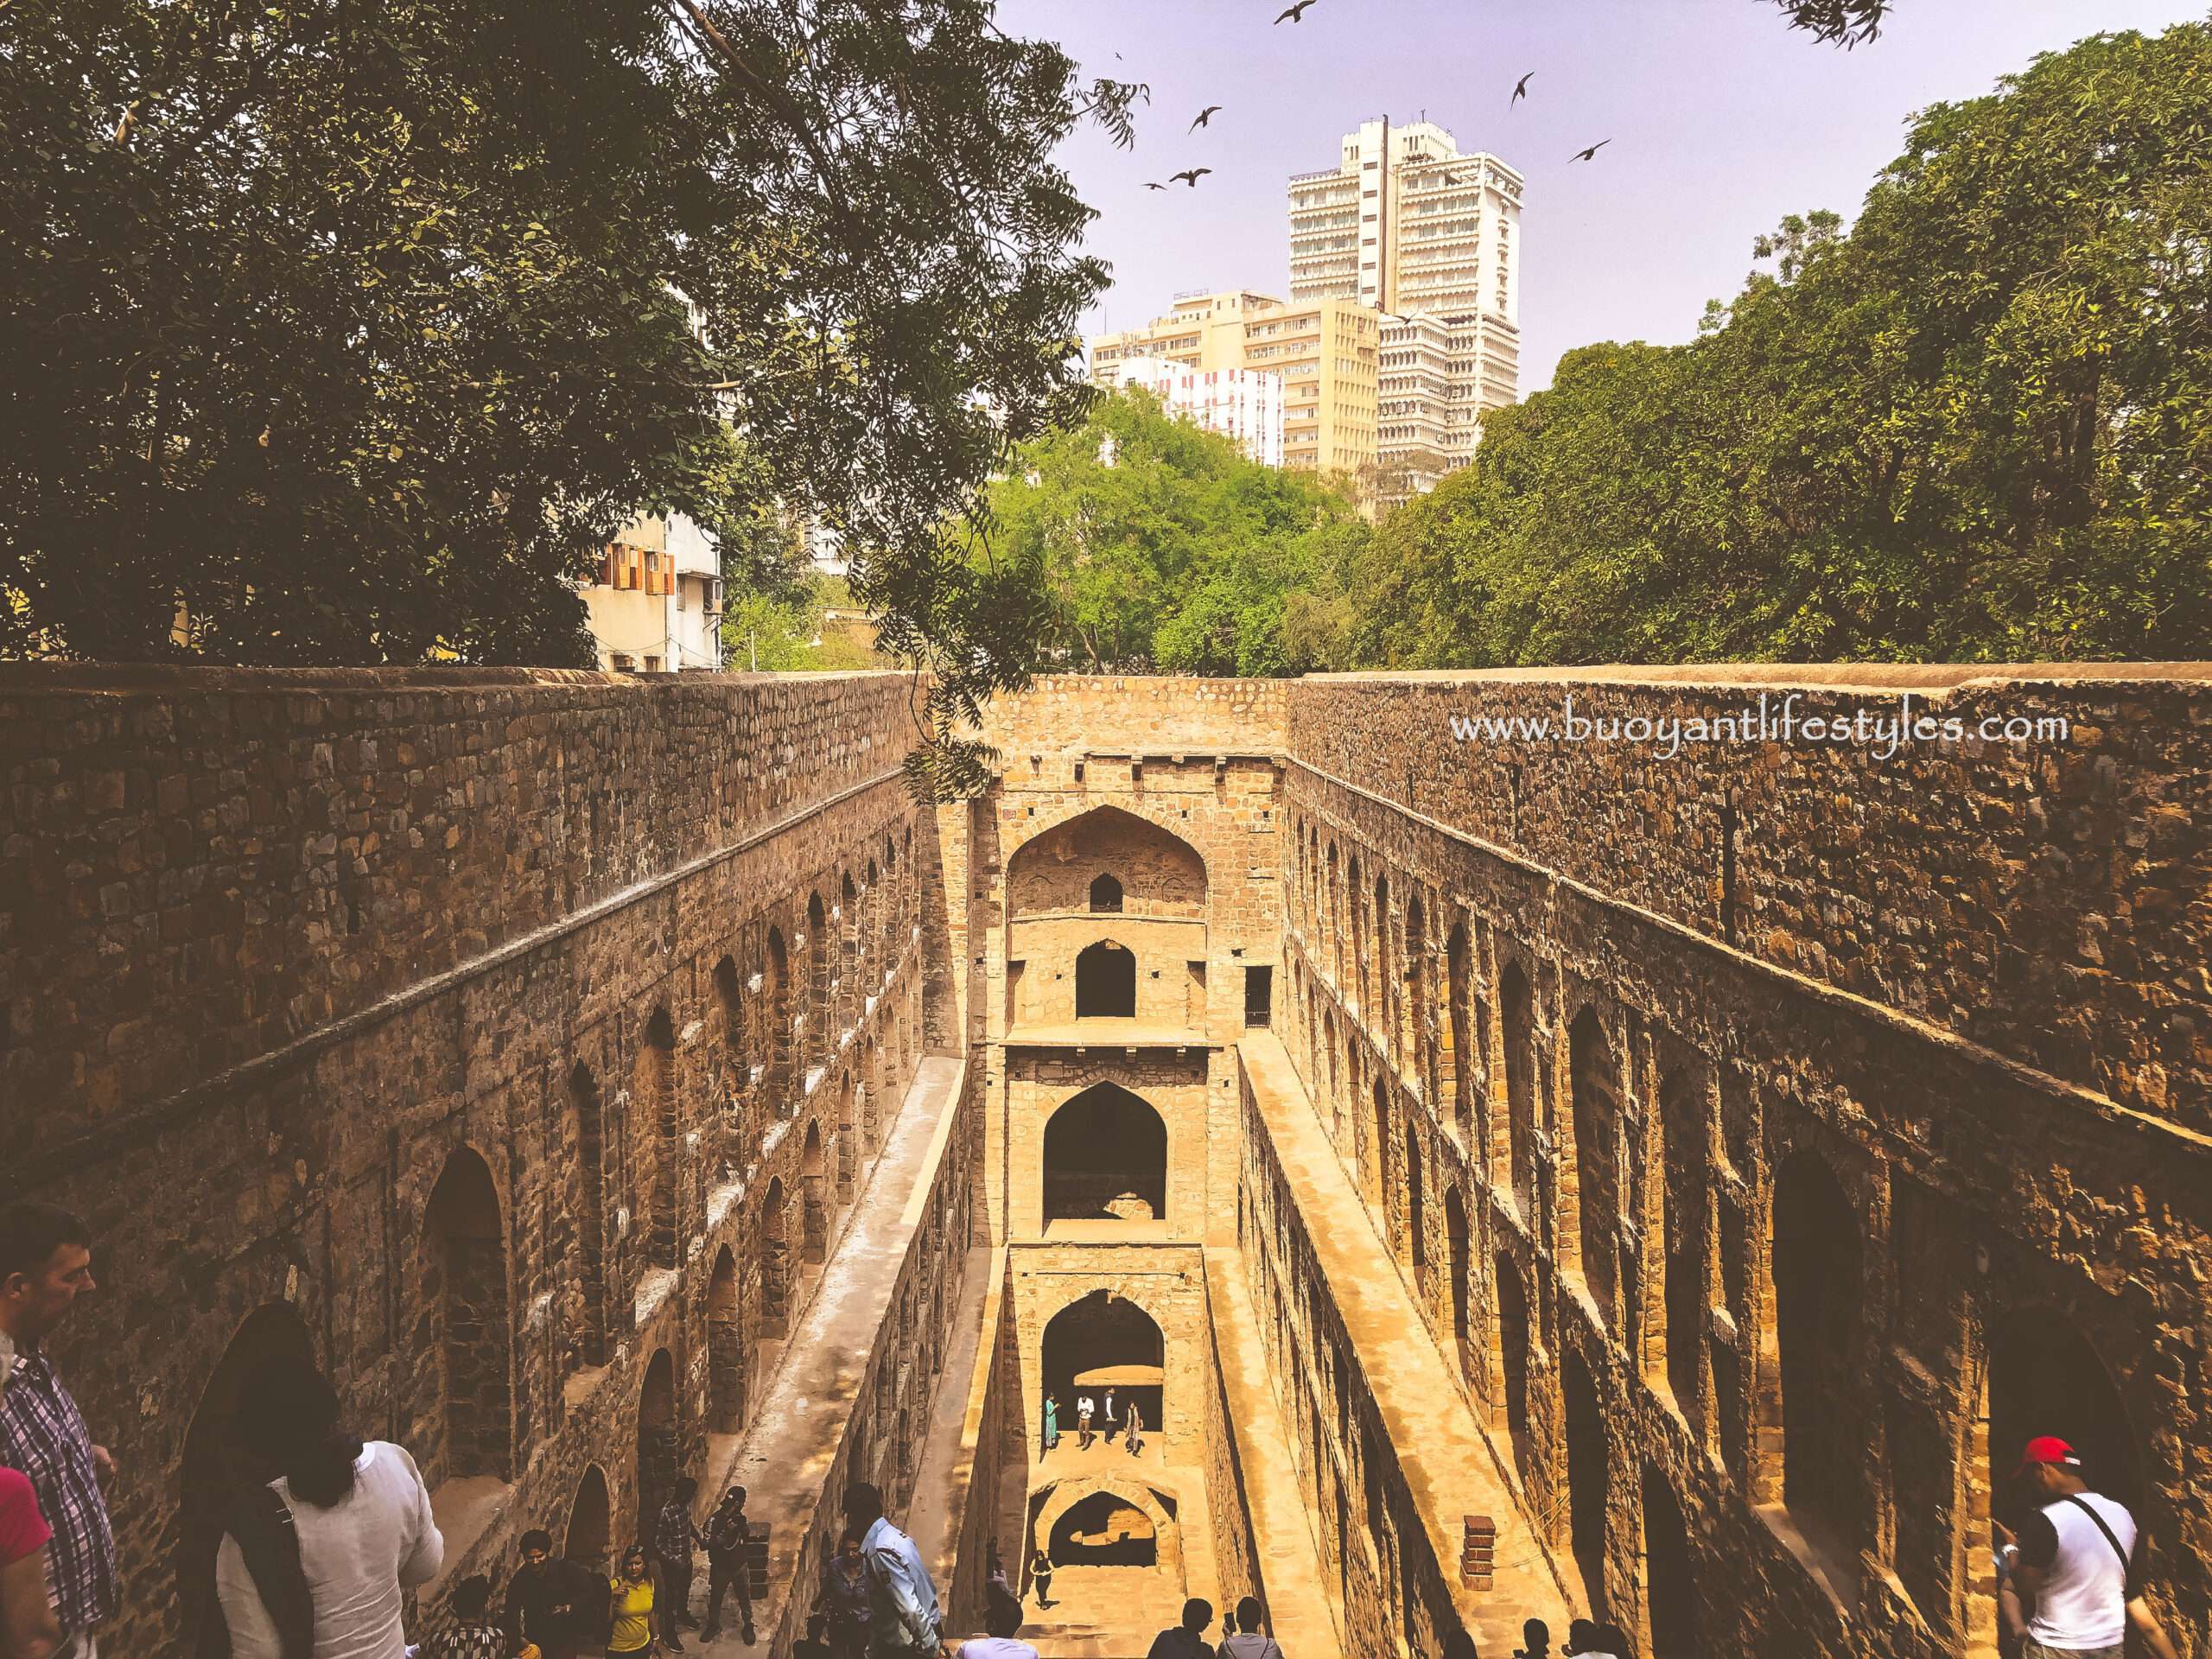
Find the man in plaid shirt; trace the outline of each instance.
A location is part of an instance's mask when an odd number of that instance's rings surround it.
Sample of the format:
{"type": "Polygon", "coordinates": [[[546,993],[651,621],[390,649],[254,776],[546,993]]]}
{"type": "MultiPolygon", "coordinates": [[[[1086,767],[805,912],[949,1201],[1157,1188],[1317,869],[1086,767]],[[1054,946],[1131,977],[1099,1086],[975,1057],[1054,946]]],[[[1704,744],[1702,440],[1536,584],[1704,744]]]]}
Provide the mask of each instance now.
{"type": "Polygon", "coordinates": [[[53,1536],[48,1548],[56,1611],[67,1638],[58,1659],[97,1659],[96,1626],[114,1611],[118,1596],[115,1545],[99,1478],[113,1471],[107,1450],[92,1442],[86,1424],[41,1344],[65,1318],[78,1294],[93,1288],[88,1230],[75,1216],[51,1204],[23,1199],[0,1208],[0,1326],[18,1350],[0,1411],[0,1461],[29,1477],[53,1536]]]}
{"type": "Polygon", "coordinates": [[[660,1577],[655,1602],[660,1616],[664,1646],[671,1655],[685,1652],[679,1632],[687,1623],[696,1628],[688,1611],[693,1580],[695,1552],[702,1540],[690,1509],[697,1490],[696,1480],[685,1477],[678,1478],[657,1518],[650,1547],[660,1577]]]}

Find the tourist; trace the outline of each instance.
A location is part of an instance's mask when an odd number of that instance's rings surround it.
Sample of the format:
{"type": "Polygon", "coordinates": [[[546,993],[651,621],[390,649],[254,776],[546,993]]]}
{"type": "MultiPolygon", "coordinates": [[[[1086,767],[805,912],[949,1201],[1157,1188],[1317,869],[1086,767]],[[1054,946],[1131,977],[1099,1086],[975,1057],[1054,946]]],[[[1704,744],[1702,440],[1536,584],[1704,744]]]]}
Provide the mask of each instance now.
{"type": "Polygon", "coordinates": [[[1077,1405],[1079,1449],[1088,1449],[1092,1443],[1091,1422],[1094,1411],[1093,1402],[1088,1395],[1078,1395],[1077,1405]]]}
{"type": "Polygon", "coordinates": [[[1607,1638],[1605,1629],[1588,1619],[1576,1619],[1570,1624],[1567,1643],[1567,1659],[1629,1659],[1624,1642],[1616,1645],[1607,1638]]]}
{"type": "Polygon", "coordinates": [[[1204,1639],[1204,1633],[1211,1623],[1213,1611],[1211,1603],[1203,1599],[1192,1598],[1185,1602],[1179,1625],[1160,1631],[1149,1648],[1147,1659],[1213,1659],[1213,1650],[1204,1639]]]}
{"type": "Polygon", "coordinates": [[[653,1561],[658,1578],[656,1599],[664,1649],[671,1654],[684,1653],[680,1630],[697,1626],[688,1608],[694,1574],[694,1555],[702,1541],[690,1508],[696,1495],[697,1482],[688,1476],[678,1478],[657,1517],[653,1537],[653,1561]]]}
{"type": "Polygon", "coordinates": [[[487,1618],[493,1587],[489,1578],[474,1574],[454,1586],[448,1601],[454,1622],[421,1647],[421,1659],[507,1659],[507,1644],[505,1632],[487,1618]]]}
{"type": "Polygon", "coordinates": [[[99,1480],[114,1471],[106,1448],[93,1443],[82,1417],[41,1346],[68,1313],[78,1294],[94,1289],[88,1229],[69,1211],[43,1201],[25,1199],[0,1207],[0,1329],[13,1344],[16,1354],[0,1417],[0,1464],[26,1475],[51,1535],[48,1552],[55,1615],[67,1639],[59,1652],[67,1659],[97,1659],[97,1625],[117,1607],[118,1584],[115,1544],[99,1480]]]}
{"type": "Polygon", "coordinates": [[[2010,1581],[2018,1592],[2025,1625],[2020,1630],[2022,1659],[2102,1659],[2122,1653],[2131,1627],[2154,1659],[2175,1659],[2175,1649],[2141,1593],[2140,1535],[2126,1507],[2088,1489],[2075,1448],[2056,1436],[2037,1436],[2028,1442],[2015,1475],[2037,1508],[2021,1525],[2018,1543],[2007,1550],[2010,1581]]]}
{"type": "Polygon", "coordinates": [[[1516,1650],[1515,1659],[1552,1659],[1548,1624],[1541,1618],[1531,1618],[1523,1622],[1523,1647],[1516,1650]]]}
{"type": "Polygon", "coordinates": [[[1143,1421],[1140,1405],[1133,1400],[1128,1406],[1126,1417],[1125,1446],[1130,1455],[1137,1455],[1141,1452],[1143,1421]]]}
{"type": "Polygon", "coordinates": [[[749,1568],[745,1559],[750,1527],[745,1511],[747,1492],[742,1486],[733,1486],[725,1493],[709,1521],[704,1537],[709,1566],[709,1592],[702,1643],[717,1641],[721,1629],[720,1614],[726,1593],[734,1589],[741,1614],[742,1640],[749,1645],[755,1641],[749,1568]]]}
{"type": "Polygon", "coordinates": [[[1282,1651],[1272,1636],[1262,1632],[1263,1610],[1260,1599],[1247,1594],[1236,1605],[1233,1623],[1238,1627],[1236,1633],[1227,1636],[1217,1649],[1222,1659],[1283,1659],[1282,1651]]]}
{"type": "Polygon", "coordinates": [[[1057,1447],[1059,1437],[1058,1421],[1058,1406],[1055,1396],[1049,1391],[1045,1399],[1043,1412],[1043,1450],[1048,1453],[1057,1447]]]}
{"type": "Polygon", "coordinates": [[[1039,1549],[1034,1552],[1031,1567],[1032,1578],[1036,1592],[1038,1607],[1041,1610],[1053,1605],[1049,1598],[1050,1585],[1053,1573],[1053,1566],[1046,1551],[1039,1549]]]}
{"type": "Polygon", "coordinates": [[[642,1545],[632,1545],[623,1552],[618,1573],[608,1581],[612,1602],[612,1629],[606,1649],[608,1659],[652,1653],[654,1646],[655,1583],[647,1552],[642,1545]]]}
{"type": "MultiPolygon", "coordinates": [[[[21,1471],[0,1465],[0,1659],[52,1659],[63,1638],[50,1601],[48,1547],[52,1535],[39,1510],[31,1481],[21,1471]]],[[[0,1406],[3,1406],[8,1377],[16,1357],[12,1341],[0,1331],[0,1406]]]]}
{"type": "Polygon", "coordinates": [[[1039,1659],[1039,1651],[1034,1645],[1014,1639],[1023,1620],[1019,1603],[1009,1597],[994,1594],[983,1618],[987,1637],[965,1640],[957,1649],[955,1659],[1039,1659]]]}
{"type": "Polygon", "coordinates": [[[791,1659],[836,1659],[827,1637],[828,1619],[824,1614],[817,1611],[808,1618],[807,1636],[793,1645],[791,1659]]]}
{"type": "Polygon", "coordinates": [[[512,1649],[518,1653],[525,1644],[537,1646],[544,1659],[576,1659],[589,1648],[604,1646],[607,1589],[601,1568],[553,1556],[551,1535],[541,1529],[526,1532],[520,1540],[523,1563],[510,1580],[502,1621],[512,1649]]]}
{"type": "Polygon", "coordinates": [[[873,1485],[861,1482],[848,1488],[843,1508],[849,1527],[858,1535],[870,1592],[871,1609],[870,1652],[879,1659],[913,1654],[939,1659],[942,1612],[931,1577],[913,1540],[886,1518],[880,1492],[873,1485]]]}
{"type": "Polygon", "coordinates": [[[1115,1389],[1110,1386],[1104,1390],[1103,1407],[1103,1420],[1104,1427],[1104,1437],[1109,1441],[1114,1438],[1117,1421],[1116,1414],[1115,1389]]]}
{"type": "Polygon", "coordinates": [[[1611,1656],[1611,1659],[1635,1659],[1633,1644],[1624,1631],[1617,1624],[1601,1623],[1598,1628],[1598,1648],[1600,1652],[1611,1656]]]}
{"type": "Polygon", "coordinates": [[[862,1659],[868,1650],[873,1616],[873,1603],[858,1532],[849,1527],[842,1534],[837,1548],[825,1562],[818,1604],[827,1613],[829,1643],[836,1659],[862,1659]]]}
{"type": "Polygon", "coordinates": [[[405,1594],[432,1580],[442,1564],[443,1543],[423,1479],[408,1452],[390,1441],[364,1440],[342,1423],[337,1394],[320,1371],[303,1359],[277,1358],[264,1362],[245,1378],[237,1398],[236,1432],[246,1452],[278,1478],[241,1496],[217,1552],[216,1592],[229,1631],[232,1659],[272,1659],[298,1650],[304,1635],[318,1656],[392,1656],[403,1651],[405,1594]]]}

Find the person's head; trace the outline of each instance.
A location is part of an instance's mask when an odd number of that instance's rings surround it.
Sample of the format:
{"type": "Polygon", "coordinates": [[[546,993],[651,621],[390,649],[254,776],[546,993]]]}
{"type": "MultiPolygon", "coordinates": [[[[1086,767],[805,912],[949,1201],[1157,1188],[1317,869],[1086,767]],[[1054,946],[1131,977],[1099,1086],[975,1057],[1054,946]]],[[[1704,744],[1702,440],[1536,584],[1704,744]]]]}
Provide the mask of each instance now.
{"type": "Polygon", "coordinates": [[[1599,1651],[1615,1656],[1617,1659],[1633,1659],[1631,1644],[1624,1631],[1617,1624],[1607,1623],[1597,1626],[1596,1644],[1599,1651]]]}
{"type": "Polygon", "coordinates": [[[1236,1607],[1236,1618],[1239,1627],[1244,1633],[1258,1633],[1262,1618],[1262,1605],[1256,1597],[1247,1595],[1238,1601],[1236,1607]]]}
{"type": "Polygon", "coordinates": [[[642,1545],[631,1545],[624,1550],[620,1558],[620,1571],[623,1577],[632,1582],[642,1582],[648,1575],[647,1554],[642,1545]]]}
{"type": "Polygon", "coordinates": [[[994,1592],[990,1598],[984,1617],[984,1628],[989,1636],[1001,1638],[1010,1638],[1018,1632],[1022,1623],[1022,1611],[1019,1603],[1002,1592],[994,1592]]]}
{"type": "Polygon", "coordinates": [[[1195,1633],[1201,1633],[1210,1625],[1213,1614],[1212,1605],[1205,1599],[1194,1598],[1186,1600],[1184,1605],[1181,1622],[1183,1628],[1195,1633]]]}
{"type": "Polygon", "coordinates": [[[1048,1556],[1043,1549],[1039,1548],[1033,1553],[1033,1567],[1040,1570],[1049,1568],[1050,1563],[1048,1556]]]}
{"type": "Polygon", "coordinates": [[[1577,1619],[1571,1622],[1568,1630],[1567,1647],[1570,1654],[1578,1655],[1590,1652],[1595,1648],[1597,1642],[1597,1628],[1593,1622],[1585,1619],[1577,1619]]]}
{"type": "Polygon", "coordinates": [[[543,1529],[532,1529],[524,1533],[520,1541],[521,1554],[525,1563],[532,1567],[541,1565],[550,1559],[552,1548],[552,1541],[550,1533],[543,1529]]]}
{"type": "Polygon", "coordinates": [[[22,1199],[0,1206],[0,1327],[21,1347],[37,1344],[63,1320],[78,1294],[97,1287],[91,1269],[91,1233],[81,1219],[60,1206],[40,1200],[22,1199]]]}
{"type": "Polygon", "coordinates": [[[1530,1618],[1523,1622],[1523,1647],[1529,1655],[1541,1655],[1548,1649],[1551,1637],[1548,1624],[1541,1618],[1530,1618]]]}
{"type": "Polygon", "coordinates": [[[843,1506],[848,1528],[857,1536],[863,1536],[885,1513],[881,1493],[875,1485],[867,1483],[855,1483],[847,1488],[843,1506]]]}
{"type": "Polygon", "coordinates": [[[688,1506],[695,1499],[697,1490],[697,1480],[689,1477],[681,1477],[675,1482],[671,1493],[671,1501],[688,1506]]]}
{"type": "Polygon", "coordinates": [[[454,1586],[450,1599],[453,1611],[461,1619],[480,1620],[484,1617],[490,1602],[493,1586],[488,1577],[480,1574],[463,1579],[454,1586]]]}
{"type": "Polygon", "coordinates": [[[310,1362],[294,1357],[278,1357],[263,1362],[244,1378],[238,1398],[237,1432],[245,1448],[287,1479],[292,1496],[317,1507],[332,1507],[350,1494],[363,1441],[340,1421],[340,1403],[333,1386],[310,1362]]]}
{"type": "Polygon", "coordinates": [[[2027,1442],[2015,1477],[2039,1503],[2052,1501],[2085,1489],[2081,1458],[2072,1445],[2057,1436],[2037,1436],[2027,1442]]]}
{"type": "Polygon", "coordinates": [[[842,1532],[837,1550],[840,1554],[857,1554],[861,1547],[861,1534],[849,1526],[842,1532]]]}
{"type": "Polygon", "coordinates": [[[1471,1633],[1461,1628],[1452,1632],[1445,1639],[1441,1651],[1441,1659],[1478,1659],[1477,1645],[1471,1633]]]}
{"type": "Polygon", "coordinates": [[[741,1486],[734,1486],[728,1491],[721,1500],[721,1508],[729,1511],[741,1511],[745,1507],[747,1497],[747,1489],[741,1486]]]}

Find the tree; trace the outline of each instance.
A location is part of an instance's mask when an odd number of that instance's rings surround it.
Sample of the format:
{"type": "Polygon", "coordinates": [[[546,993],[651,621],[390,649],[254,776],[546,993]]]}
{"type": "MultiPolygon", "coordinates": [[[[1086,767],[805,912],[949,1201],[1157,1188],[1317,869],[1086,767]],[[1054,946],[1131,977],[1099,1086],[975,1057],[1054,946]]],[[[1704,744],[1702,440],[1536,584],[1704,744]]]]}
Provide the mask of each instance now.
{"type": "Polygon", "coordinates": [[[1099,118],[1124,142],[1141,87],[1101,81],[1083,91],[1058,48],[1004,35],[984,0],[856,6],[821,0],[594,0],[550,8],[507,0],[278,0],[276,4],[26,2],[0,9],[0,282],[15,325],[0,336],[0,653],[270,663],[588,661],[574,581],[617,528],[637,512],[682,507],[728,526],[770,499],[866,550],[856,582],[896,647],[937,669],[939,728],[1027,664],[1022,596],[969,566],[957,531],[1003,446],[1077,416],[1086,396],[1064,346],[1106,274],[1073,245],[1090,213],[1047,156],[1079,119],[1099,118]]]}
{"type": "Polygon", "coordinates": [[[1792,28],[1805,30],[1821,41],[1850,47],[1875,39],[1896,0],[1774,0],[1774,3],[1787,16],[1792,28]]]}
{"type": "Polygon", "coordinates": [[[1358,648],[1369,661],[1475,664],[1728,658],[2000,660],[2198,656],[2212,645],[2212,269],[2204,232],[2212,213],[2212,26],[2190,23],[2158,36],[2100,35],[2040,59],[1989,97],[1924,111],[1847,236],[1833,213],[1790,218],[1754,248],[1764,268],[1683,347],[1602,345],[1568,354],[1551,390],[1486,416],[1469,472],[1391,518],[1360,569],[1358,648]]]}
{"type": "Polygon", "coordinates": [[[1335,484],[1250,461],[1230,440],[1168,416],[1149,393],[1138,390],[1101,401],[1082,424],[1023,446],[992,493],[995,556],[1039,573],[1050,607],[1044,623],[1046,649],[1057,660],[1098,670],[1274,675],[1335,664],[1328,653],[1343,648],[1343,621],[1330,628],[1331,606],[1342,606],[1350,560],[1368,533],[1347,493],[1335,484]]]}

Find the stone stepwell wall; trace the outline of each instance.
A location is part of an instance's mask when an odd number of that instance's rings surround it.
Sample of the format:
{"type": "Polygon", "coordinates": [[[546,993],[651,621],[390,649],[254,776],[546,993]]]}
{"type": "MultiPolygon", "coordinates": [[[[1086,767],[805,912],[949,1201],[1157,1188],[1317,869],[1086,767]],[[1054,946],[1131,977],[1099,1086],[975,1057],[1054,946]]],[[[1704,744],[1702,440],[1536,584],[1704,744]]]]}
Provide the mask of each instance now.
{"type": "Polygon", "coordinates": [[[1289,690],[1287,748],[1293,761],[1785,969],[1880,1003],[2133,1109],[2212,1133],[2212,984],[2203,968],[2212,940],[2211,664],[1977,668],[1754,666],[1572,670],[1310,678],[1289,690]],[[1655,723],[1648,741],[1458,740],[1451,718],[1562,721],[1569,696],[1577,717],[1655,723]],[[1795,741],[1688,742],[1664,759],[1656,722],[1757,712],[1764,692],[1768,720],[1795,715],[1795,741]],[[1914,741],[1883,759],[1884,741],[1834,741],[1828,722],[1853,722],[1863,709],[1872,727],[1900,714],[1961,722],[1961,741],[1914,741]],[[2068,735],[1983,741],[1987,717],[2066,721],[2068,735]]]}
{"type": "Polygon", "coordinates": [[[0,675],[0,1096],[42,1105],[0,1118],[0,1161],[34,1183],[67,1148],[393,995],[895,770],[912,736],[905,676],[694,677],[645,682],[585,672],[501,670],[200,671],[15,665],[0,675]]]}

